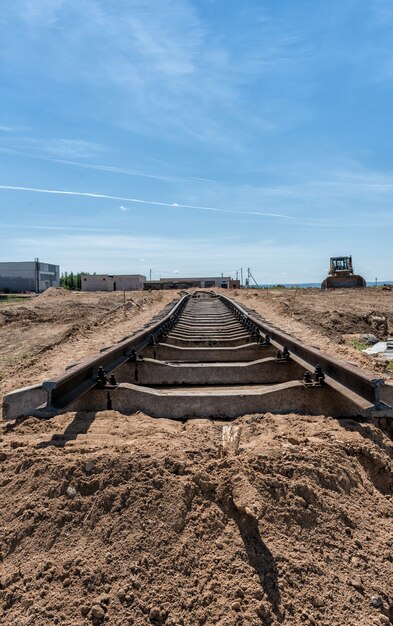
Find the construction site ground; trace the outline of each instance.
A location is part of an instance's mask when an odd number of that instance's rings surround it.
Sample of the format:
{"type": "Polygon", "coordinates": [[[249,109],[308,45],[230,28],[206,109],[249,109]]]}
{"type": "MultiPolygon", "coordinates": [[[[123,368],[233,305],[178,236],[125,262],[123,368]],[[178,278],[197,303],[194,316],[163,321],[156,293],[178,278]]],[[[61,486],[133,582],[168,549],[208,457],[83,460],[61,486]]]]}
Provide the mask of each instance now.
{"type": "MultiPolygon", "coordinates": [[[[222,447],[224,421],[201,419],[181,422],[155,419],[141,413],[128,416],[105,410],[100,413],[67,413],[45,421],[32,417],[1,424],[0,439],[0,623],[14,626],[81,625],[254,626],[280,624],[324,626],[373,626],[393,623],[393,450],[391,437],[371,422],[315,416],[259,414],[242,416],[231,423],[240,427],[239,449],[222,447]]],[[[62,372],[70,364],[82,361],[140,328],[179,294],[172,292],[127,292],[125,307],[122,293],[72,293],[54,289],[22,302],[0,302],[0,396],[16,388],[41,382],[62,372]]],[[[247,290],[226,293],[255,310],[283,330],[322,350],[389,378],[386,362],[370,359],[350,344],[351,338],[371,333],[381,340],[393,333],[393,290],[371,289],[323,292],[315,289],[247,290]]]]}

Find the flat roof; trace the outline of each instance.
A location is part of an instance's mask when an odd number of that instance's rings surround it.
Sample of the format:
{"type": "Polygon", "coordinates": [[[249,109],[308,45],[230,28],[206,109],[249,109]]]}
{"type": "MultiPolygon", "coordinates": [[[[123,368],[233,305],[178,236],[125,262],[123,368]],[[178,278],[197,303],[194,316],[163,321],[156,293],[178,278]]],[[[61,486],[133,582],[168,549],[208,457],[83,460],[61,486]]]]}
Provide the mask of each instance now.
{"type": "Polygon", "coordinates": [[[218,277],[183,277],[165,278],[161,278],[156,280],[148,281],[145,282],[166,282],[189,281],[209,281],[229,280],[233,280],[233,278],[229,276],[220,276],[218,277]]]}
{"type": "Polygon", "coordinates": [[[99,278],[103,277],[114,278],[129,278],[136,277],[145,278],[145,276],[144,275],[136,274],[123,275],[115,274],[82,274],[82,276],[92,278],[99,278]]]}

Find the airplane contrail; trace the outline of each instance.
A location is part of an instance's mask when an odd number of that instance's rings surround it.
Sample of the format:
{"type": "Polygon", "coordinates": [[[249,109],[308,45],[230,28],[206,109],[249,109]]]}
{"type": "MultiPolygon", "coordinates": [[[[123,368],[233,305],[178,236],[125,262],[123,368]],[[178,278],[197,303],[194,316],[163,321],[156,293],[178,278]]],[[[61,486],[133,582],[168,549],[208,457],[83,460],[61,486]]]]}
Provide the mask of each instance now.
{"type": "Polygon", "coordinates": [[[172,208],[180,208],[225,213],[244,215],[249,215],[287,219],[291,219],[291,216],[280,214],[266,212],[252,211],[243,211],[232,209],[212,207],[174,203],[169,203],[133,198],[86,192],[35,188],[18,186],[4,185],[0,185],[0,189],[5,190],[21,191],[39,193],[60,195],[85,197],[101,199],[118,200],[133,203],[160,206],[172,208]]]}

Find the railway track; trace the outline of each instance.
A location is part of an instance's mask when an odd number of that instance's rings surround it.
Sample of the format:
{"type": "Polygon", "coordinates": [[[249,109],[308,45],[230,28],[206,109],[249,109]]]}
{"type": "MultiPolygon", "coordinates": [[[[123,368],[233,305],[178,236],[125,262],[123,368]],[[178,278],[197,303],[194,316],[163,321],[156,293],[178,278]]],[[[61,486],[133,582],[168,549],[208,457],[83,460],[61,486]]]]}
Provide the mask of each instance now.
{"type": "Polygon", "coordinates": [[[4,398],[3,417],[10,419],[24,415],[50,416],[67,410],[82,411],[116,410],[125,414],[142,411],[152,416],[179,419],[198,417],[233,418],[243,414],[273,412],[277,413],[324,414],[335,417],[390,413],[390,406],[380,400],[383,380],[311,347],[284,333],[256,314],[227,297],[213,292],[201,291],[184,295],[138,333],[105,350],[93,359],[73,367],[57,378],[35,386],[15,391],[4,398]]]}

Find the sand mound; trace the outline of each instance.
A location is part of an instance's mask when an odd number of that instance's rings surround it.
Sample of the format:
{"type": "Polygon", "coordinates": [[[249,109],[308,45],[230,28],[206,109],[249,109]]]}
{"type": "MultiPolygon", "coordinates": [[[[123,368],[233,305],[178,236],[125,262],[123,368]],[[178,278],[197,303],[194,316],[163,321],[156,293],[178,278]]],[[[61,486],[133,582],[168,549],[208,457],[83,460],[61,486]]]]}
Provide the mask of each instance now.
{"type": "Polygon", "coordinates": [[[70,295],[71,292],[61,287],[58,288],[54,287],[50,287],[47,289],[37,297],[40,299],[51,298],[55,298],[70,295]]]}
{"type": "Polygon", "coordinates": [[[2,467],[4,476],[0,517],[3,564],[3,624],[29,624],[39,626],[55,623],[73,626],[90,624],[192,626],[256,626],[286,624],[366,626],[389,623],[392,609],[392,467],[390,442],[372,425],[361,426],[349,420],[339,422],[322,417],[276,416],[249,416],[236,421],[241,425],[240,454],[220,458],[223,425],[200,419],[183,424],[140,415],[127,417],[108,411],[97,415],[61,416],[44,423],[31,419],[7,434],[3,444],[2,467]]]}

